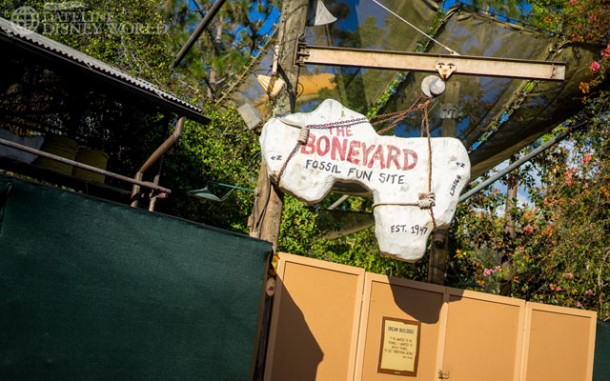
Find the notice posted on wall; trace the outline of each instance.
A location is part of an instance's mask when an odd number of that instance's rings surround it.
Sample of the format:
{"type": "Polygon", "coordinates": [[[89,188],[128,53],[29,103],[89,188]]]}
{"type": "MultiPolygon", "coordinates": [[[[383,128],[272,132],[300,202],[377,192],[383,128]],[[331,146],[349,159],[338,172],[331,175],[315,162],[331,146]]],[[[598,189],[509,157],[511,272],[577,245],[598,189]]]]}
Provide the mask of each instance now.
{"type": "Polygon", "coordinates": [[[417,376],[417,368],[420,338],[420,332],[421,322],[415,321],[383,317],[382,322],[382,329],[380,355],[378,369],[378,373],[387,373],[396,375],[413,376],[417,376]]]}

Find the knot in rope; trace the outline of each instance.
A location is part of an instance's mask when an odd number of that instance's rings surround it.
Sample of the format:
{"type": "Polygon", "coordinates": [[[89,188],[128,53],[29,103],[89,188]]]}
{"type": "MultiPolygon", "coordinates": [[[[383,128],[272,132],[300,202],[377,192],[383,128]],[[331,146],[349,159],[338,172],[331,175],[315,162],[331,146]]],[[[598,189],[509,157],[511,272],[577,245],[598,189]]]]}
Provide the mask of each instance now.
{"type": "Polygon", "coordinates": [[[431,209],[434,205],[435,207],[435,193],[431,192],[427,192],[429,193],[419,193],[419,199],[417,203],[418,207],[421,209],[431,209]]]}
{"type": "Polygon", "coordinates": [[[302,125],[301,127],[299,136],[297,140],[300,145],[304,145],[307,143],[309,136],[310,129],[306,125],[302,125]]]}
{"type": "Polygon", "coordinates": [[[426,101],[422,103],[420,103],[416,106],[417,110],[421,110],[419,111],[426,109],[426,112],[429,106],[431,102],[431,101],[429,98],[425,97],[423,98],[427,100],[426,101]]]}

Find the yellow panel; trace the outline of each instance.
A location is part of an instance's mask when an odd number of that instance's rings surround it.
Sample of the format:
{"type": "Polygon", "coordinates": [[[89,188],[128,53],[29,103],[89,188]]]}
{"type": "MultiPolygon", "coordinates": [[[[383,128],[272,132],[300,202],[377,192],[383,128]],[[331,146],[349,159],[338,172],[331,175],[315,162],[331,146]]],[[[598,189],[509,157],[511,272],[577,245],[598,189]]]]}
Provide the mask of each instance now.
{"type": "Polygon", "coordinates": [[[273,314],[265,379],[282,381],[289,380],[325,380],[332,381],[353,379],[358,326],[364,275],[364,270],[296,256],[281,254],[278,285],[273,314]]]}
{"type": "Polygon", "coordinates": [[[592,381],[596,318],[595,312],[528,303],[522,300],[455,289],[373,274],[367,274],[361,269],[282,253],[278,271],[278,283],[273,309],[265,373],[265,380],[391,381],[404,380],[437,380],[440,369],[450,380],[551,381],[592,381]],[[392,352],[385,352],[384,365],[380,366],[384,317],[386,322],[386,347],[392,352]],[[414,332],[403,334],[389,326],[411,328],[414,332]],[[411,342],[419,341],[416,361],[413,356],[411,342]],[[408,356],[408,363],[403,363],[399,356],[408,356]],[[413,375],[413,361],[417,366],[413,375]]]}
{"type": "Polygon", "coordinates": [[[448,373],[450,380],[461,381],[481,380],[512,381],[519,378],[518,367],[522,342],[523,325],[525,309],[525,302],[521,300],[467,291],[452,290],[449,300],[443,368],[443,373],[448,373]]]}
{"type": "Polygon", "coordinates": [[[369,311],[363,313],[358,354],[357,375],[356,380],[382,380],[395,381],[400,379],[417,380],[435,380],[437,373],[437,353],[442,316],[444,287],[431,285],[371,274],[367,274],[366,278],[363,311],[369,311]],[[401,319],[421,322],[420,343],[418,353],[417,376],[400,376],[378,372],[381,346],[382,318],[401,319]]]}
{"type": "Polygon", "coordinates": [[[595,312],[549,306],[533,303],[527,303],[529,343],[526,356],[525,380],[534,381],[562,381],[591,380],[594,350],[596,316],[595,312]]]}

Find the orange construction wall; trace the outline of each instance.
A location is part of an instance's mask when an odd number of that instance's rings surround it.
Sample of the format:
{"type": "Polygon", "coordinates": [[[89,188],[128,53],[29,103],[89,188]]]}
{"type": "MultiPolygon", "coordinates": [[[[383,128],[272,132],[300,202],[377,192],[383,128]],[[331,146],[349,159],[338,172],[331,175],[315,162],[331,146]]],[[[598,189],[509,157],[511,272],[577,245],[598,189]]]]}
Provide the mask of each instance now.
{"type": "Polygon", "coordinates": [[[265,381],[361,380],[366,381],[433,380],[448,379],[458,381],[494,380],[509,381],[592,380],[596,319],[595,312],[529,303],[518,299],[462,290],[367,273],[363,269],[281,253],[278,269],[278,283],[274,303],[265,372],[265,381]],[[391,373],[381,369],[383,318],[419,325],[415,371],[391,373]]]}

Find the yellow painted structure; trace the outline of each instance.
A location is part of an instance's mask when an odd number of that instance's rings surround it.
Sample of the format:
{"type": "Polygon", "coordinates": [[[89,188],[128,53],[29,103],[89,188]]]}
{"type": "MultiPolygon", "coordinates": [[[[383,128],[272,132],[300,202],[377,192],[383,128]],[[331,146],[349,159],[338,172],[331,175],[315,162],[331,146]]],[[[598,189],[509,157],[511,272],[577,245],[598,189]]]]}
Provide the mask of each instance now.
{"type": "Polygon", "coordinates": [[[265,380],[332,380],[382,381],[447,379],[461,381],[494,380],[519,381],[588,381],[592,380],[596,321],[596,312],[531,303],[517,299],[457,289],[367,273],[363,269],[287,254],[280,254],[277,289],[274,303],[265,374],[265,380]],[[404,350],[416,350],[416,373],[405,374],[381,372],[379,365],[383,351],[399,353],[404,350]],[[417,348],[403,343],[410,340],[408,335],[395,335],[392,342],[382,340],[383,318],[420,325],[417,348]]]}

